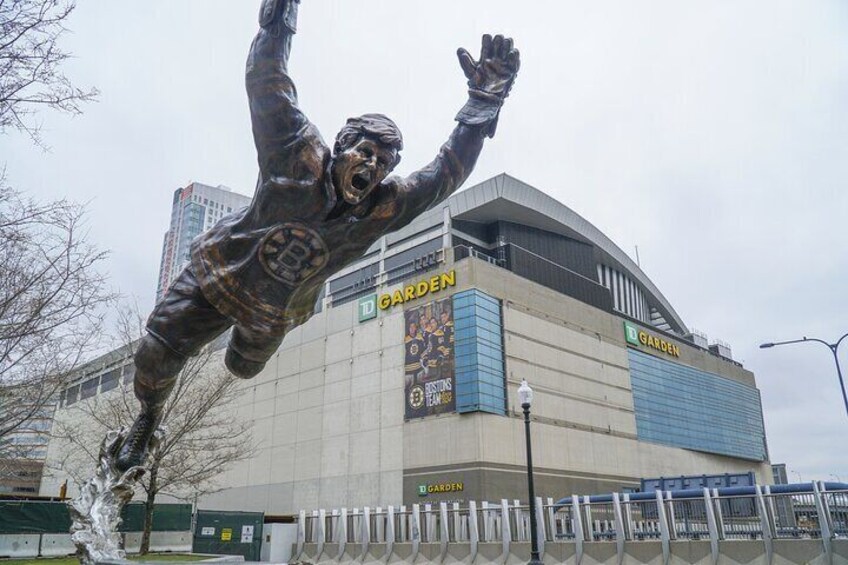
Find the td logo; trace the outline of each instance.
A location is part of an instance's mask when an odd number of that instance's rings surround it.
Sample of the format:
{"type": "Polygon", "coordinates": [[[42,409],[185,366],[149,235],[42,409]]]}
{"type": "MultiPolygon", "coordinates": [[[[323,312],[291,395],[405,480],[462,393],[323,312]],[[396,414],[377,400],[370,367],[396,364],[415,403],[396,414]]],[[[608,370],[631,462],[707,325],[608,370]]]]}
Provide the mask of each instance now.
{"type": "Polygon", "coordinates": [[[428,488],[426,484],[421,484],[423,485],[418,485],[418,496],[427,496],[428,492],[428,488]]]}
{"type": "Polygon", "coordinates": [[[639,334],[638,328],[634,326],[627,322],[624,322],[624,326],[626,341],[634,345],[640,345],[639,334]]]}
{"type": "Polygon", "coordinates": [[[375,294],[360,299],[358,305],[358,321],[361,323],[373,319],[377,317],[377,295],[375,294]]]}

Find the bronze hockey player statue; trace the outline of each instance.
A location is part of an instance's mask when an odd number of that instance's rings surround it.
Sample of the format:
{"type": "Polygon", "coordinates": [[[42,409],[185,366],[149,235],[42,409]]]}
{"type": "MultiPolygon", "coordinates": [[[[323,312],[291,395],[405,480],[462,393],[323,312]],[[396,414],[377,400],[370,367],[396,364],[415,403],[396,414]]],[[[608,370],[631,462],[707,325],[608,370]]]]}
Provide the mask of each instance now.
{"type": "Polygon", "coordinates": [[[456,117],[458,124],[432,163],[406,178],[388,177],[400,160],[402,135],[393,121],[377,113],[350,119],[336,137],[332,152],[298,106],[296,89],[287,68],[300,0],[263,0],[260,15],[261,27],[251,47],[246,67],[246,82],[260,173],[251,207],[227,216],[192,243],[191,261],[150,315],[145,336],[135,356],[135,391],[142,408],[118,454],[117,468],[125,470],[143,463],[149,443],[159,423],[162,408],[186,360],[227,329],[233,328],[225,360],[230,371],[241,379],[257,375],[278,348],[287,332],[308,320],[326,279],[358,258],[380,237],[403,226],[459,189],[472,170],[486,138],[495,134],[499,112],[519,69],[519,54],[510,38],[484,36],[479,62],[462,49],[457,53],[469,85],[469,99],[456,117]]]}

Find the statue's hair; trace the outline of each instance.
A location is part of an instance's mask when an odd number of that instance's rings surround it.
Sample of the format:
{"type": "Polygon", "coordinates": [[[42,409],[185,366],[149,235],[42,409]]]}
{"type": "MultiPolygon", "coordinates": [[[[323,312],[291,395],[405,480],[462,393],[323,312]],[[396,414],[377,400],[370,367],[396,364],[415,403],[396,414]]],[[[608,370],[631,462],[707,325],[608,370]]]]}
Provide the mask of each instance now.
{"type": "Polygon", "coordinates": [[[347,149],[352,146],[363,137],[369,137],[396,150],[398,155],[395,165],[400,161],[400,152],[403,148],[403,142],[402,135],[397,125],[389,118],[381,114],[365,114],[359,117],[350,118],[340,131],[336,138],[334,151],[338,153],[347,149]]]}

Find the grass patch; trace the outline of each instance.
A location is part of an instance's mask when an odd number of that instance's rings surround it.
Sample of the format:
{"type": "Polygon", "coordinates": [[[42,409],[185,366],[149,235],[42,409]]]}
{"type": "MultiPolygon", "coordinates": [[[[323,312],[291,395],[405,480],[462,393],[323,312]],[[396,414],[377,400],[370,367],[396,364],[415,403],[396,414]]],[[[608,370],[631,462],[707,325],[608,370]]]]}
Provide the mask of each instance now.
{"type": "Polygon", "coordinates": [[[74,557],[59,557],[55,558],[39,558],[17,559],[4,559],[0,561],[4,565],[65,565],[78,565],[79,561],[74,557]]]}
{"type": "Polygon", "coordinates": [[[145,556],[132,555],[128,556],[128,560],[133,561],[138,561],[140,560],[158,562],[195,562],[211,558],[209,556],[201,555],[180,554],[176,553],[173,554],[167,553],[165,554],[149,554],[145,556]]]}

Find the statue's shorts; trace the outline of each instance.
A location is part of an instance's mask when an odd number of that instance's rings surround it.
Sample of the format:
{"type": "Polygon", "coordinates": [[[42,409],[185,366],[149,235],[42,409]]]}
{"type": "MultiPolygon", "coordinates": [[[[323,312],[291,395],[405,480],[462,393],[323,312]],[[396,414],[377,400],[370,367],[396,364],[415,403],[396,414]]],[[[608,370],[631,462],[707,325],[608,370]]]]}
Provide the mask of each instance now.
{"type": "Polygon", "coordinates": [[[269,334],[266,330],[256,331],[235,322],[218,311],[204,296],[190,265],[189,264],[172,284],[161,301],[155,307],[147,322],[147,332],[181,357],[195,356],[203,346],[211,342],[232,326],[229,348],[247,360],[264,363],[276,352],[286,334],[269,334]]]}

